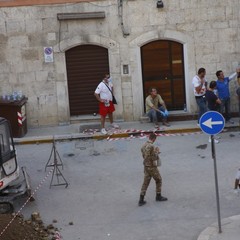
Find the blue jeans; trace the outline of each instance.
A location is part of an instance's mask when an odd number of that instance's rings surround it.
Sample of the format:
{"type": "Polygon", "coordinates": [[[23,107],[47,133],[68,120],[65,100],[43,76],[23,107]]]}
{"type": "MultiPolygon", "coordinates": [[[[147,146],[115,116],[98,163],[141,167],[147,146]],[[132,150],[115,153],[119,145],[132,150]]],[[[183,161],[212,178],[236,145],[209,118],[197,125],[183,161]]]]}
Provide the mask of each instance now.
{"type": "MultiPolygon", "coordinates": [[[[164,117],[160,112],[156,111],[153,109],[151,109],[147,114],[151,121],[155,123],[157,123],[159,118],[162,118],[160,119],[166,120],[167,118],[168,117],[164,117]]],[[[159,110],[164,112],[166,110],[162,107],[157,108],[159,109],[159,110]]]]}
{"type": "Polygon", "coordinates": [[[205,97],[199,97],[201,98],[196,98],[196,101],[199,109],[198,118],[198,124],[199,122],[199,121],[202,115],[206,112],[207,112],[207,108],[206,101],[205,97]]]}
{"type": "Polygon", "coordinates": [[[240,97],[238,97],[238,101],[239,109],[239,118],[240,116],[240,97]]]}
{"type": "Polygon", "coordinates": [[[221,99],[220,113],[223,114],[225,108],[225,117],[226,121],[230,120],[231,116],[230,115],[230,98],[226,98],[228,99],[221,99]]]}

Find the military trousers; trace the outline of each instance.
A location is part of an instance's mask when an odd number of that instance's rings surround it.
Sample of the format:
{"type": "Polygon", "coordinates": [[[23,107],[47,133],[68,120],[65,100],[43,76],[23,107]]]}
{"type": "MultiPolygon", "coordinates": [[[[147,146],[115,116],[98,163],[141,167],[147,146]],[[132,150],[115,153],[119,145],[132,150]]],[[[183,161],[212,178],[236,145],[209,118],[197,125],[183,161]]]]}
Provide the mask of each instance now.
{"type": "Polygon", "coordinates": [[[144,179],[141,190],[141,195],[145,195],[148,187],[152,178],[155,180],[156,186],[156,193],[161,193],[162,182],[162,178],[159,171],[157,167],[149,167],[145,166],[144,169],[144,179]]]}

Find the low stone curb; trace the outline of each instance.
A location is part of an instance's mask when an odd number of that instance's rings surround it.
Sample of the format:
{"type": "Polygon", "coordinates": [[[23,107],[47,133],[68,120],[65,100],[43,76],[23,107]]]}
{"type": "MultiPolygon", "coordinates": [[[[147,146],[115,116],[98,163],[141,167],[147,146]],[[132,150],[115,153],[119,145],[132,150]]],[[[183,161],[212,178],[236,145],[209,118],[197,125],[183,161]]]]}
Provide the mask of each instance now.
{"type": "MultiPolygon", "coordinates": [[[[138,136],[142,134],[148,134],[153,131],[146,131],[142,130],[144,131],[138,132],[118,133],[110,135],[94,135],[88,136],[90,135],[76,134],[71,134],[48,136],[34,137],[14,138],[14,142],[16,145],[23,144],[34,144],[47,143],[51,143],[54,141],[52,140],[59,141],[64,141],[69,140],[67,141],[76,140],[81,140],[81,139],[85,140],[90,139],[99,140],[103,140],[109,138],[126,138],[132,136],[138,136]]],[[[191,128],[187,129],[183,129],[163,130],[159,130],[153,132],[165,134],[182,133],[198,132],[201,131],[199,128],[191,128]]]]}
{"type": "MultiPolygon", "coordinates": [[[[155,133],[162,134],[181,134],[188,133],[201,132],[201,129],[197,127],[198,128],[193,128],[175,129],[150,131],[148,130],[138,131],[136,132],[118,133],[110,135],[101,135],[99,132],[99,135],[85,135],[82,133],[70,134],[58,135],[44,136],[30,137],[18,138],[14,138],[14,142],[16,145],[23,144],[33,144],[48,143],[52,143],[55,138],[55,141],[59,141],[84,140],[90,139],[99,140],[103,140],[109,138],[125,138],[133,136],[138,136],[142,134],[149,134],[149,133],[154,131],[155,133]]],[[[233,126],[231,127],[227,127],[226,130],[229,131],[234,131],[239,130],[239,126],[233,126]]]]}
{"type": "MultiPolygon", "coordinates": [[[[239,233],[240,235],[240,230],[238,226],[239,226],[240,222],[240,215],[235,215],[221,220],[223,231],[223,233],[219,233],[218,230],[218,223],[215,223],[208,227],[204,230],[202,231],[197,240],[210,240],[211,238],[224,233],[226,234],[226,240],[231,239],[231,237],[227,235],[229,233],[225,233],[225,230],[228,228],[232,228],[231,224],[234,224],[235,221],[237,224],[234,229],[236,229],[236,233],[239,233]]],[[[230,232],[229,234],[231,234],[230,232]]],[[[217,237],[216,239],[218,239],[217,237]]]]}

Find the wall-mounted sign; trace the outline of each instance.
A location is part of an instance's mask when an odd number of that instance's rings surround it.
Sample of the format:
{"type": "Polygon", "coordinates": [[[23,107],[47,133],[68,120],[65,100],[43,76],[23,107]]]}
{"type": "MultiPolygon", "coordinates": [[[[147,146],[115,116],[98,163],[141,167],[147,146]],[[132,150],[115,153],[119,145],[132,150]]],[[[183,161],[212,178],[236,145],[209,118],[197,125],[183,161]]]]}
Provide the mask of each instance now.
{"type": "Polygon", "coordinates": [[[51,47],[44,47],[44,59],[46,63],[50,63],[53,62],[53,48],[51,47]]]}

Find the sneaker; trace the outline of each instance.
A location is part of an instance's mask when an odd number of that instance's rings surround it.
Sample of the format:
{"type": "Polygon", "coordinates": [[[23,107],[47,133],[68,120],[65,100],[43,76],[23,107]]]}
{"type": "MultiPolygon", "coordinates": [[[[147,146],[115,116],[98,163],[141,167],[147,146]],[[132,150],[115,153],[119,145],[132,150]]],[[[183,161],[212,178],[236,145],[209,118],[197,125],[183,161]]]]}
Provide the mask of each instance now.
{"type": "MultiPolygon", "coordinates": [[[[216,139],[214,139],[215,144],[218,144],[220,142],[216,139]]],[[[209,141],[210,144],[211,142],[211,138],[210,136],[208,141],[209,141]]]]}
{"type": "Polygon", "coordinates": [[[113,123],[110,125],[114,128],[119,128],[119,125],[114,123],[113,123]]]}
{"type": "Polygon", "coordinates": [[[155,128],[159,128],[159,124],[156,123],[154,126],[155,128]]]}
{"type": "Polygon", "coordinates": [[[169,127],[170,127],[170,124],[166,121],[167,122],[163,122],[163,125],[169,127]]]}
{"type": "Polygon", "coordinates": [[[105,135],[107,134],[107,132],[105,128],[102,128],[101,131],[102,134],[105,135]]]}

